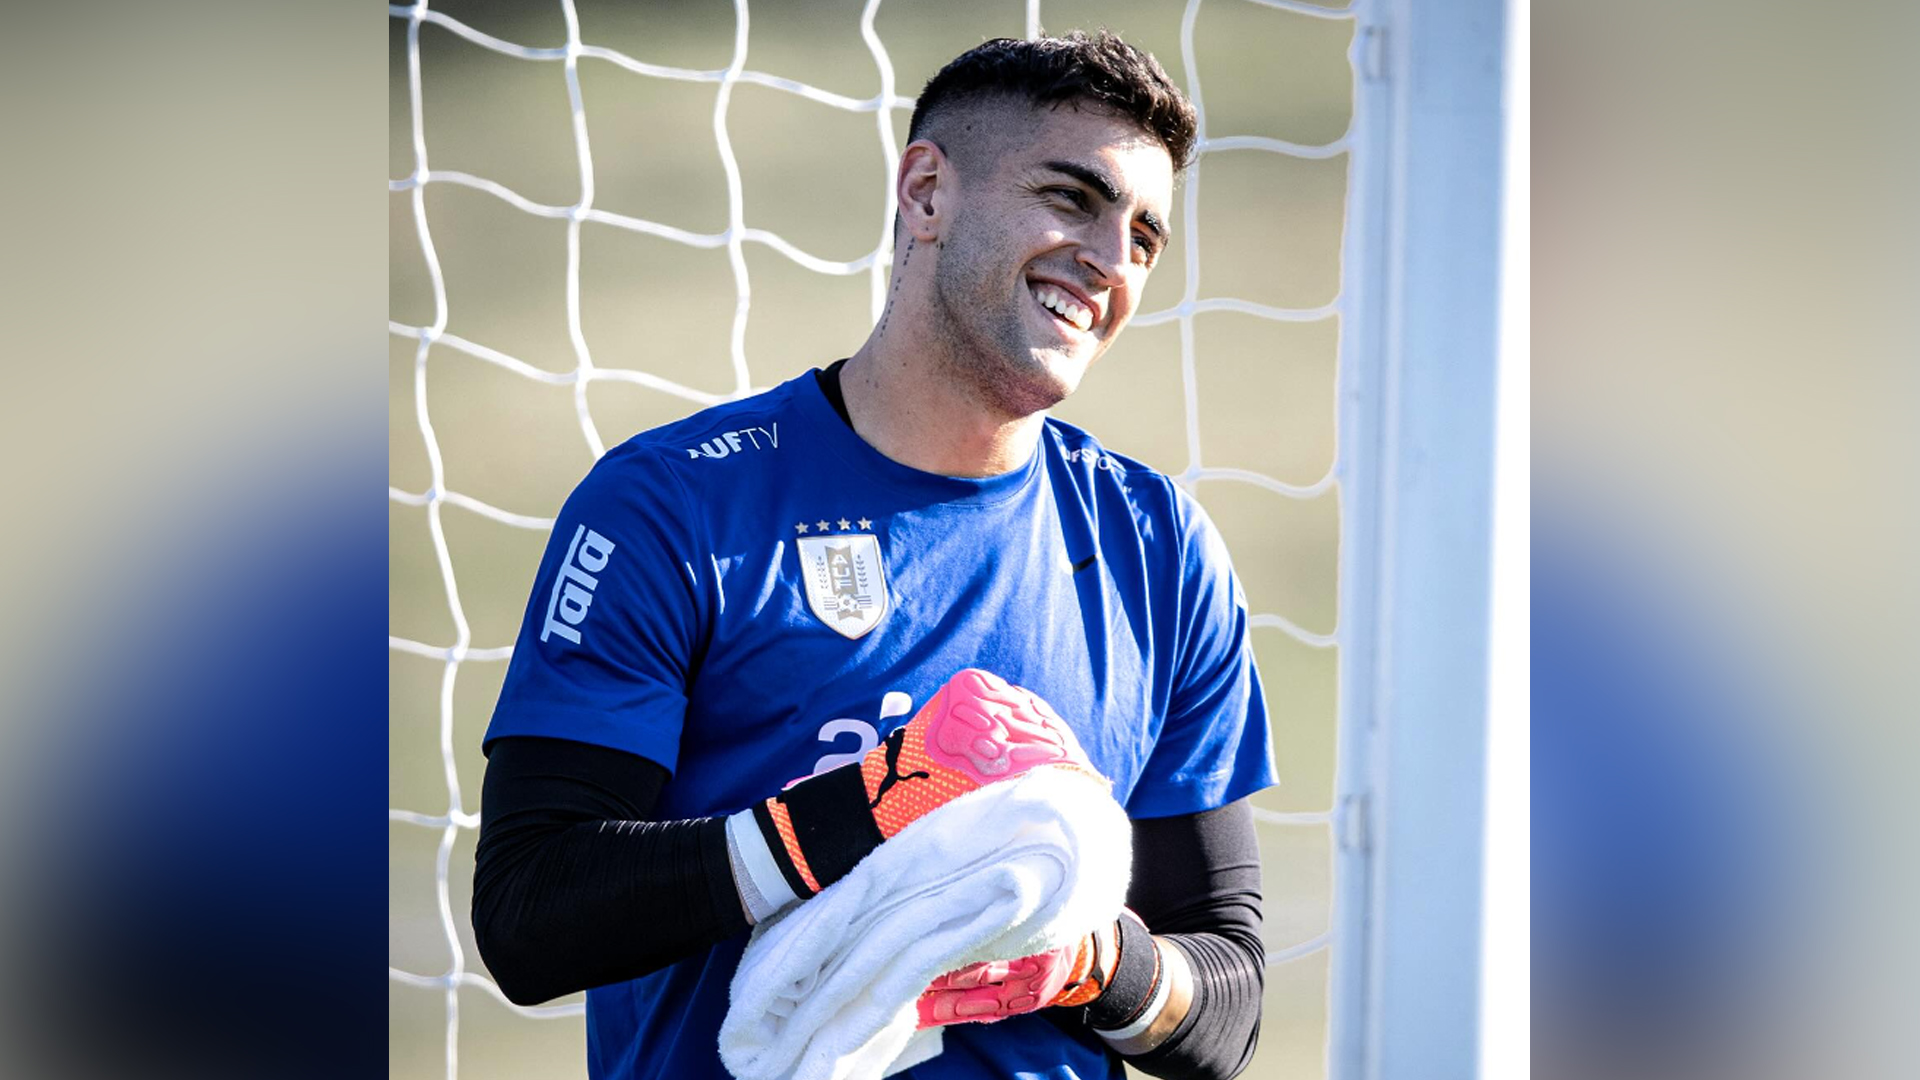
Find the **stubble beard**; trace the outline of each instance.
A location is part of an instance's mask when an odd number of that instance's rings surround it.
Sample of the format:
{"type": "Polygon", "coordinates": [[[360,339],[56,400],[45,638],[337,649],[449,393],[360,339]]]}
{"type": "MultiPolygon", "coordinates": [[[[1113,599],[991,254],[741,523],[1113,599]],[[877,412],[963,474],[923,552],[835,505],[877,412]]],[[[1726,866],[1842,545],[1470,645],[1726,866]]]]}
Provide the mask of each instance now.
{"type": "Polygon", "coordinates": [[[978,228],[966,227],[964,215],[956,218],[949,238],[942,246],[935,264],[932,294],[937,340],[943,343],[937,365],[950,380],[966,389],[987,408],[1012,420],[1053,408],[1075,389],[1036,355],[1019,304],[1026,298],[995,293],[991,273],[991,246],[978,228]]]}

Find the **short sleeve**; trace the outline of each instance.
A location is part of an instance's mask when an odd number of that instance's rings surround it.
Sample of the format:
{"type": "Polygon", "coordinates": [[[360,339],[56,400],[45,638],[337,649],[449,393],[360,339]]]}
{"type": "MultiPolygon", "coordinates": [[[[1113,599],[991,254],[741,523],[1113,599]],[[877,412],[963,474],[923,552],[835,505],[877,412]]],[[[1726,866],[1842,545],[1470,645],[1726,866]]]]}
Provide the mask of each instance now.
{"type": "Polygon", "coordinates": [[[1263,689],[1254,659],[1246,600],[1219,532],[1198,504],[1182,493],[1175,503],[1180,519],[1180,559],[1177,573],[1178,604],[1173,681],[1161,730],[1127,805],[1130,816],[1144,819],[1213,810],[1277,782],[1263,689]]]}
{"type": "Polygon", "coordinates": [[[628,751],[675,769],[697,643],[703,639],[703,608],[685,495],[663,461],[649,453],[622,448],[604,457],[564,504],[540,564],[503,687],[482,747],[503,736],[530,735],[569,739],[628,751]]]}

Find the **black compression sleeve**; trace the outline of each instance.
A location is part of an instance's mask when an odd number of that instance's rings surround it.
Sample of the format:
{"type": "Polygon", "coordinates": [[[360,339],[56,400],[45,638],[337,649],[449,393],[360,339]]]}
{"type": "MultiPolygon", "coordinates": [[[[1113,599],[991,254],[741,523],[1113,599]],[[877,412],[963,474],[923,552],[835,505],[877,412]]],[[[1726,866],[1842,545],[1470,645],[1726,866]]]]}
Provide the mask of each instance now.
{"type": "Polygon", "coordinates": [[[623,751],[559,739],[505,736],[492,742],[483,783],[481,830],[476,853],[472,918],[481,957],[509,1000],[528,1005],[568,993],[644,975],[749,928],[732,877],[723,818],[649,822],[669,774],[662,765],[623,751]]]}
{"type": "Polygon", "coordinates": [[[1136,1069],[1169,1080],[1224,1080],[1241,1072],[1252,1059],[1260,1022],[1265,952],[1261,937],[1262,908],[1259,853],[1250,804],[1243,799],[1211,812],[1134,821],[1134,865],[1128,903],[1155,935],[1170,939],[1188,960],[1194,976],[1194,995],[1188,1015],[1170,1037],[1154,1049],[1128,1059],[1136,1069]]]}

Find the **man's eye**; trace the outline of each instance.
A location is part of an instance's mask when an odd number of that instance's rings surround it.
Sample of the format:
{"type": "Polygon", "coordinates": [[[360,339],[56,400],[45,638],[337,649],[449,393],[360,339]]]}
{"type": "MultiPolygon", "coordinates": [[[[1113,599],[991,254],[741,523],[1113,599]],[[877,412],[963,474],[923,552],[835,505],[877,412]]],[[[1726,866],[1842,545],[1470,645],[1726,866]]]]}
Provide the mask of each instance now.
{"type": "Polygon", "coordinates": [[[1062,197],[1077,208],[1085,210],[1087,204],[1087,199],[1085,193],[1077,189],[1061,187],[1049,189],[1049,193],[1062,197]]]}

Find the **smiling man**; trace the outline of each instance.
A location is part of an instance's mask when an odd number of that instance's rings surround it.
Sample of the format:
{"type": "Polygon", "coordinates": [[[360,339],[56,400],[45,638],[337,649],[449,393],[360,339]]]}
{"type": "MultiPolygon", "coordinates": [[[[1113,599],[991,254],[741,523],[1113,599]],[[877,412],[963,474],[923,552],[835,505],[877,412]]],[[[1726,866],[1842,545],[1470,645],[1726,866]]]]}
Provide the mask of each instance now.
{"type": "Polygon", "coordinates": [[[922,91],[895,180],[899,209],[891,286],[882,317],[854,355],[764,393],[637,436],[603,457],[560,512],[490,728],[472,917],[482,955],[508,997],[525,1004],[588,988],[589,1061],[594,1077],[725,1077],[716,1041],[749,927],[821,892],[939,800],[1051,760],[1084,762],[1108,778],[1134,826],[1134,871],[1125,912],[1071,949],[949,973],[930,985],[917,1006],[922,1026],[941,1027],[940,1053],[897,1074],[917,1080],[1123,1078],[1122,1060],[1159,1077],[1226,1078],[1246,1067],[1258,1032],[1262,973],[1259,864],[1247,795],[1274,782],[1270,743],[1244,600],[1217,532],[1193,500],[1162,475],[1050,417],[1127,325],[1168,236],[1172,188],[1193,152],[1194,112],[1151,56],[1107,34],[988,42],[951,62],[922,91]],[[984,735],[954,727],[956,716],[993,717],[984,735]]]}
{"type": "MultiPolygon", "coordinates": [[[[1155,118],[1174,129],[1159,135],[1132,117],[1072,104],[1043,107],[969,82],[993,71],[954,65],[931,82],[900,167],[900,240],[890,304],[874,334],[848,365],[849,410],[855,415],[891,413],[882,403],[863,400],[863,391],[882,388],[889,375],[911,370],[931,377],[913,396],[935,389],[982,425],[1012,425],[1018,432],[1037,432],[1042,412],[1067,396],[1130,320],[1149,271],[1164,245],[1174,170],[1173,152],[1188,153],[1192,124],[1168,103],[1169,116],[1155,118]]],[[[1007,442],[1015,457],[996,455],[964,464],[997,472],[1012,467],[1027,437],[1007,442]]]]}

